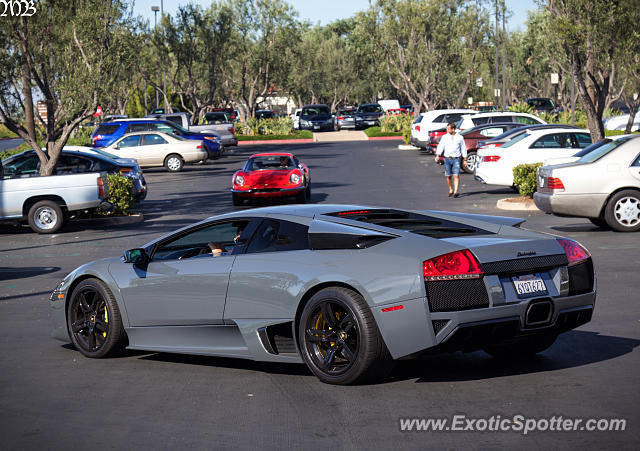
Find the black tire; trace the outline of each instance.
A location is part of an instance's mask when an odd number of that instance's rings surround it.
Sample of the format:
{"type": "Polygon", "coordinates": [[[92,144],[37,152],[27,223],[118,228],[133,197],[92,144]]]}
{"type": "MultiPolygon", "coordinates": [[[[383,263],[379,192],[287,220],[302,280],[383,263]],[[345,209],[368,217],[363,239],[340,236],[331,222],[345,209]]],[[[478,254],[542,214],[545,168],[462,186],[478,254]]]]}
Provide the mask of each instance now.
{"type": "Polygon", "coordinates": [[[464,171],[465,173],[469,174],[473,174],[475,168],[477,164],[477,153],[474,151],[470,152],[468,152],[467,159],[467,165],[461,165],[461,167],[464,171]]]}
{"type": "Polygon", "coordinates": [[[164,167],[170,172],[180,172],[184,165],[184,161],[180,155],[176,154],[169,154],[165,159],[164,163],[164,167]]]}
{"type": "Polygon", "coordinates": [[[48,200],[44,200],[36,203],[31,206],[28,213],[28,223],[33,231],[40,234],[51,234],[56,232],[64,225],[65,217],[61,208],[58,204],[53,201],[48,200]]]}
{"type": "Polygon", "coordinates": [[[354,384],[378,380],[386,377],[393,367],[393,362],[369,307],[361,296],[352,290],[341,287],[328,287],[316,293],[305,306],[298,325],[298,340],[302,357],[309,368],[322,382],[340,385],[354,384]],[[326,320],[333,317],[333,321],[326,320]]]}
{"type": "Polygon", "coordinates": [[[591,223],[596,226],[600,228],[608,228],[608,224],[607,223],[604,219],[600,218],[588,218],[591,223]]]}
{"type": "Polygon", "coordinates": [[[605,207],[605,211],[604,218],[606,222],[613,230],[621,232],[634,232],[640,230],[640,191],[632,190],[624,190],[617,193],[609,199],[605,207]]]}
{"type": "Polygon", "coordinates": [[[511,359],[522,358],[526,358],[542,352],[552,346],[558,335],[551,333],[540,333],[518,341],[504,344],[497,344],[485,347],[483,351],[497,358],[507,358],[511,359]]]}
{"type": "Polygon", "coordinates": [[[296,203],[302,203],[304,204],[308,202],[308,193],[309,193],[308,189],[303,189],[296,197],[296,203]]]}
{"type": "Polygon", "coordinates": [[[232,202],[234,206],[240,206],[243,204],[243,200],[241,197],[234,193],[232,193],[232,202]]]}
{"type": "Polygon", "coordinates": [[[75,288],[69,299],[67,307],[67,328],[73,344],[80,353],[87,357],[94,358],[99,358],[118,355],[124,350],[128,342],[117,303],[112,293],[105,283],[95,278],[91,278],[82,281],[75,288]]]}

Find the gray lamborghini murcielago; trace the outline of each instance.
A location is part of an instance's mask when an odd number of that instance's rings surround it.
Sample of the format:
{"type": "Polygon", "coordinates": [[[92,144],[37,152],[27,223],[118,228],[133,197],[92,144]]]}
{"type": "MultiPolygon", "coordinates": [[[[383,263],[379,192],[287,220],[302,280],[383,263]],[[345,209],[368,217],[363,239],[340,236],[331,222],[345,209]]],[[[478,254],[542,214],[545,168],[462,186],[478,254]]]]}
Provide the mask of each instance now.
{"type": "Polygon", "coordinates": [[[483,350],[496,357],[533,355],[550,347],[558,335],[590,321],[596,298],[594,268],[589,252],[576,241],[520,229],[521,219],[437,211],[413,211],[381,207],[321,204],[280,206],[238,211],[209,218],[164,236],[138,248],[125,251],[123,257],[100,260],[83,265],[67,275],[51,295],[56,338],[70,340],[85,357],[108,357],[126,348],[150,351],[210,355],[276,362],[303,362],[324,382],[336,384],[358,383],[383,378],[390,370],[394,360],[411,358],[426,352],[483,350]]]}

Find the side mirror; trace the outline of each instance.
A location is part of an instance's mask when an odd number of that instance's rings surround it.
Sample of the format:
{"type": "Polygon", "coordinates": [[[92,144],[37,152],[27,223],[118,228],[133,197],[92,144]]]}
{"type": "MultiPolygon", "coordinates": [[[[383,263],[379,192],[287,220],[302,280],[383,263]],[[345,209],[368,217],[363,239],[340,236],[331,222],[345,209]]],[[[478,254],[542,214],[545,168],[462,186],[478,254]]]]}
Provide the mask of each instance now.
{"type": "Polygon", "coordinates": [[[131,263],[135,265],[145,265],[148,261],[148,256],[145,250],[141,248],[135,248],[137,249],[132,249],[124,251],[123,258],[124,263],[131,263]]]}

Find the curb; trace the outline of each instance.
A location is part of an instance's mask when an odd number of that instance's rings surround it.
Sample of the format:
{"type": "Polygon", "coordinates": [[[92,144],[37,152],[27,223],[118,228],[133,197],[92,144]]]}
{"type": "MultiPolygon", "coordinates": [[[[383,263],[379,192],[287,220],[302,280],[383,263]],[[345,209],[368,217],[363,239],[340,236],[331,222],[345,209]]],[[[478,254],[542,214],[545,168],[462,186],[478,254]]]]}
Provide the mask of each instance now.
{"type": "Polygon", "coordinates": [[[420,150],[420,148],[412,145],[401,144],[397,146],[399,150],[420,150]]]}
{"type": "Polygon", "coordinates": [[[144,221],[144,216],[141,212],[136,214],[125,216],[118,216],[108,217],[108,216],[96,218],[85,218],[75,219],[74,222],[87,226],[120,225],[126,225],[138,223],[144,221]]]}
{"type": "Polygon", "coordinates": [[[537,211],[539,210],[532,199],[529,201],[514,202],[510,200],[516,198],[506,198],[498,200],[496,206],[499,209],[516,211],[514,210],[527,211],[537,211]]]}
{"type": "Polygon", "coordinates": [[[314,142],[314,139],[293,139],[289,140],[256,140],[242,141],[238,141],[238,146],[245,145],[270,144],[287,144],[306,143],[310,143],[314,142]]]}
{"type": "Polygon", "coordinates": [[[382,136],[378,137],[368,137],[368,140],[401,140],[403,139],[402,136],[382,136]]]}

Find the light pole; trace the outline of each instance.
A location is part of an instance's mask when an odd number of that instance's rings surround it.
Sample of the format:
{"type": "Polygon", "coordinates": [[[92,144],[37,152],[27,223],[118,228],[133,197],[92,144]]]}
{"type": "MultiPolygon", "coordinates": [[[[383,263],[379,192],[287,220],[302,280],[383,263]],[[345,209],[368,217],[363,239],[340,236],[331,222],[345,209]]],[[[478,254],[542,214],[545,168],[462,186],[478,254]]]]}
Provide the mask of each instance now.
{"type": "MultiPolygon", "coordinates": [[[[155,106],[156,110],[158,108],[159,100],[158,90],[157,86],[158,82],[157,76],[157,72],[156,72],[155,93],[155,106]]],[[[152,6],[151,9],[154,13],[154,29],[157,29],[157,14],[159,10],[159,6],[152,6]]]]}

